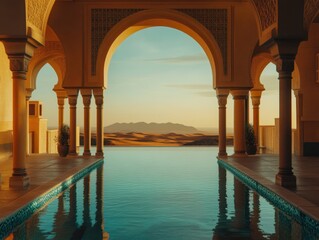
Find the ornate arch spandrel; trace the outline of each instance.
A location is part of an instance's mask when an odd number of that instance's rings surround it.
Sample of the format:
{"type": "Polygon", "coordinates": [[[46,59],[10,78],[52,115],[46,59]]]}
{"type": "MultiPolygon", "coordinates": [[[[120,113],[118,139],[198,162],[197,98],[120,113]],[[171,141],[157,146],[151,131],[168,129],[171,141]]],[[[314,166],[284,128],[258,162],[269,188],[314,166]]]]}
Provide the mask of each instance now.
{"type": "Polygon", "coordinates": [[[147,27],[156,26],[164,26],[177,29],[187,34],[200,44],[205,52],[210,62],[214,79],[213,77],[215,87],[217,78],[219,81],[223,81],[228,77],[224,73],[223,58],[221,50],[216,40],[209,30],[198,21],[186,14],[176,10],[160,9],[139,11],[123,19],[108,31],[99,47],[96,64],[96,74],[88,76],[91,85],[105,87],[106,85],[106,80],[104,83],[104,66],[106,66],[106,71],[112,55],[118,45],[127,37],[137,31],[147,27]]]}
{"type": "Polygon", "coordinates": [[[27,35],[28,35],[39,42],[39,43],[44,44],[45,38],[46,29],[49,16],[51,12],[53,5],[55,2],[55,0],[26,0],[26,13],[27,35]]]}

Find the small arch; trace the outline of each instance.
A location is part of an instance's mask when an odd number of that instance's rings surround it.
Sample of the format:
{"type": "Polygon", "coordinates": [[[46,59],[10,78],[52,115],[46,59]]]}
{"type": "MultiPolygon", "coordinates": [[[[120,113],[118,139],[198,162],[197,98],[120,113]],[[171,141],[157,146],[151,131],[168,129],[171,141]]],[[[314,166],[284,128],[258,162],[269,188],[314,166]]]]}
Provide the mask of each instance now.
{"type": "Polygon", "coordinates": [[[31,60],[29,66],[27,77],[26,88],[32,91],[36,88],[36,78],[41,68],[47,63],[49,63],[55,71],[58,77],[58,82],[54,88],[62,88],[62,84],[65,76],[65,68],[66,70],[65,61],[65,57],[63,48],[57,36],[53,30],[48,25],[46,36],[46,45],[36,49],[34,55],[31,60]]]}
{"type": "Polygon", "coordinates": [[[201,24],[192,18],[180,12],[172,10],[146,10],[134,14],[120,21],[116,26],[112,28],[104,38],[99,49],[97,58],[96,69],[96,76],[92,76],[94,82],[97,82],[99,86],[106,87],[107,85],[107,79],[104,79],[104,71],[107,71],[113,54],[118,46],[129,36],[135,32],[148,27],[157,26],[161,26],[170,27],[181,31],[187,34],[197,41],[204,51],[209,59],[213,75],[213,86],[216,86],[216,79],[223,80],[225,77],[223,71],[223,58],[219,47],[216,41],[209,31],[201,24]]]}

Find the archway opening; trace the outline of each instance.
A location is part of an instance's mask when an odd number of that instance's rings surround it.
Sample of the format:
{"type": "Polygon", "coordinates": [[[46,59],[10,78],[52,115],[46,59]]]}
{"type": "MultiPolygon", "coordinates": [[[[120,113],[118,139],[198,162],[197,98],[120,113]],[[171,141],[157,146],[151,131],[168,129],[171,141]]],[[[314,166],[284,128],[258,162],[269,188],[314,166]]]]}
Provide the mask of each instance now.
{"type": "Polygon", "coordinates": [[[36,87],[33,91],[30,99],[28,108],[29,110],[28,117],[29,115],[29,135],[28,139],[29,147],[29,153],[39,153],[56,152],[56,143],[48,141],[49,137],[46,135],[50,133],[48,131],[57,129],[58,115],[57,99],[56,94],[53,90],[54,87],[58,81],[58,77],[53,67],[48,63],[46,63],[40,67],[40,70],[36,74],[35,78],[36,80],[36,87]],[[52,149],[50,149],[50,145],[53,145],[52,149]]]}
{"type": "MultiPolygon", "coordinates": [[[[260,142],[260,146],[265,147],[267,152],[275,153],[279,153],[279,90],[279,86],[278,73],[275,64],[270,62],[263,70],[260,76],[260,81],[265,89],[262,93],[260,104],[260,133],[259,138],[260,142]]],[[[296,100],[293,89],[291,92],[291,98],[292,116],[291,120],[293,132],[293,135],[296,128],[296,100]]],[[[253,114],[250,114],[250,121],[252,121],[253,114]]],[[[293,81],[292,85],[297,84],[293,81]]],[[[294,134],[292,138],[294,142],[294,134]]],[[[291,146],[294,146],[293,142],[291,146]]],[[[291,150],[294,151],[294,149],[291,150]]]]}
{"type": "MultiPolygon", "coordinates": [[[[212,72],[210,63],[203,49],[193,38],[181,31],[167,27],[150,27],[136,32],[131,35],[118,46],[108,66],[105,67],[108,81],[108,87],[105,93],[105,133],[123,132],[128,133],[143,131],[147,133],[162,134],[168,134],[172,132],[183,134],[204,132],[210,134],[216,134],[218,123],[218,111],[216,95],[212,85],[212,72]],[[182,126],[173,124],[181,124],[182,126]]],[[[168,144],[178,144],[171,136],[161,141],[140,135],[132,134],[126,138],[141,137],[146,141],[136,140],[140,143],[150,141],[159,146],[164,140],[168,144]]],[[[115,143],[116,135],[109,135],[114,144],[122,144],[118,142],[115,143]]]]}

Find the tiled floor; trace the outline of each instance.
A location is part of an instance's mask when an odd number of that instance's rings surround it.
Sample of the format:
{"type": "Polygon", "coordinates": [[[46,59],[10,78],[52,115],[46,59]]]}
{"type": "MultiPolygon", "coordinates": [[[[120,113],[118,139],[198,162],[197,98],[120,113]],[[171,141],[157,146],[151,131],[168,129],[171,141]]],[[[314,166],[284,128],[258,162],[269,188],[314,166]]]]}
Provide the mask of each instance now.
{"type": "Polygon", "coordinates": [[[297,188],[293,190],[285,189],[275,184],[275,176],[278,171],[278,165],[279,159],[278,155],[254,155],[256,156],[238,157],[229,156],[228,158],[220,159],[235,167],[249,176],[258,182],[261,183],[285,199],[305,212],[311,214],[315,219],[319,220],[319,157],[293,157],[293,171],[297,178],[297,188]]]}
{"type": "Polygon", "coordinates": [[[61,158],[56,155],[40,154],[38,155],[32,155],[27,158],[26,165],[28,174],[30,178],[30,186],[24,189],[13,189],[9,187],[9,178],[12,173],[12,159],[10,159],[0,162],[0,172],[2,177],[2,181],[0,191],[0,219],[12,213],[22,206],[33,200],[33,199],[47,191],[57,184],[78,172],[82,169],[88,167],[96,162],[101,158],[89,157],[81,157],[83,156],[73,157],[61,158]]]}

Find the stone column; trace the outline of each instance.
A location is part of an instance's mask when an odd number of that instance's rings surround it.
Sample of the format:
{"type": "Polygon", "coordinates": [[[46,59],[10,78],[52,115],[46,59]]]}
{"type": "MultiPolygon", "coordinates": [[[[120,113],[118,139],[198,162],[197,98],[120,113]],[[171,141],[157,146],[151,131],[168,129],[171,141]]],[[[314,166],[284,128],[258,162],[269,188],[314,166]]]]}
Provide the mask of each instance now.
{"type": "Polygon", "coordinates": [[[58,130],[60,130],[63,125],[64,121],[64,108],[65,98],[63,97],[59,97],[57,98],[58,108],[58,130]]]}
{"type": "Polygon", "coordinates": [[[257,148],[258,150],[259,142],[259,110],[260,100],[262,92],[261,90],[251,90],[251,97],[253,108],[253,125],[256,139],[257,143],[257,148]]]}
{"type": "Polygon", "coordinates": [[[227,156],[226,145],[227,141],[226,136],[226,109],[227,99],[229,92],[229,90],[227,89],[217,89],[216,92],[218,100],[219,110],[219,151],[218,156],[227,156]]]}
{"type": "Polygon", "coordinates": [[[279,171],[276,176],[276,183],[282,186],[287,187],[296,187],[296,178],[292,170],[292,140],[291,117],[291,87],[292,73],[294,69],[294,55],[284,55],[276,59],[277,72],[279,73],[279,96],[280,100],[279,123],[279,171]]]}
{"type": "Polygon", "coordinates": [[[13,173],[9,180],[10,187],[24,187],[29,185],[29,177],[27,174],[26,168],[27,138],[27,127],[28,115],[27,111],[26,90],[25,84],[26,82],[26,77],[27,69],[31,56],[23,52],[15,53],[19,46],[25,48],[28,44],[24,42],[19,43],[13,42],[11,43],[5,43],[6,50],[10,61],[10,70],[12,71],[13,89],[13,173]]]}
{"type": "Polygon", "coordinates": [[[32,95],[32,93],[34,89],[26,89],[26,101],[27,111],[26,109],[27,115],[27,131],[26,138],[27,146],[26,151],[27,149],[27,155],[30,154],[30,150],[29,133],[29,101],[32,95]]]}
{"type": "Polygon", "coordinates": [[[104,138],[103,129],[103,89],[101,88],[97,89],[93,89],[94,99],[95,97],[96,109],[96,156],[101,157],[103,157],[104,154],[103,153],[104,138]]]}
{"type": "Polygon", "coordinates": [[[248,95],[248,90],[232,90],[231,93],[233,95],[234,103],[234,149],[235,155],[246,155],[246,143],[245,137],[246,119],[245,105],[246,99],[248,95]]]}
{"type": "Polygon", "coordinates": [[[64,89],[54,88],[53,91],[55,91],[57,97],[58,109],[58,130],[60,130],[64,123],[64,109],[65,99],[68,97],[66,91],[64,89]]]}
{"type": "Polygon", "coordinates": [[[75,156],[77,155],[76,148],[76,109],[78,93],[79,90],[77,89],[67,89],[68,99],[70,107],[70,140],[69,155],[71,156],[75,156]]]}
{"type": "Polygon", "coordinates": [[[92,90],[90,89],[81,89],[81,94],[83,99],[84,109],[84,151],[83,155],[86,156],[91,156],[90,148],[91,144],[91,139],[90,120],[90,109],[92,90]]]}

